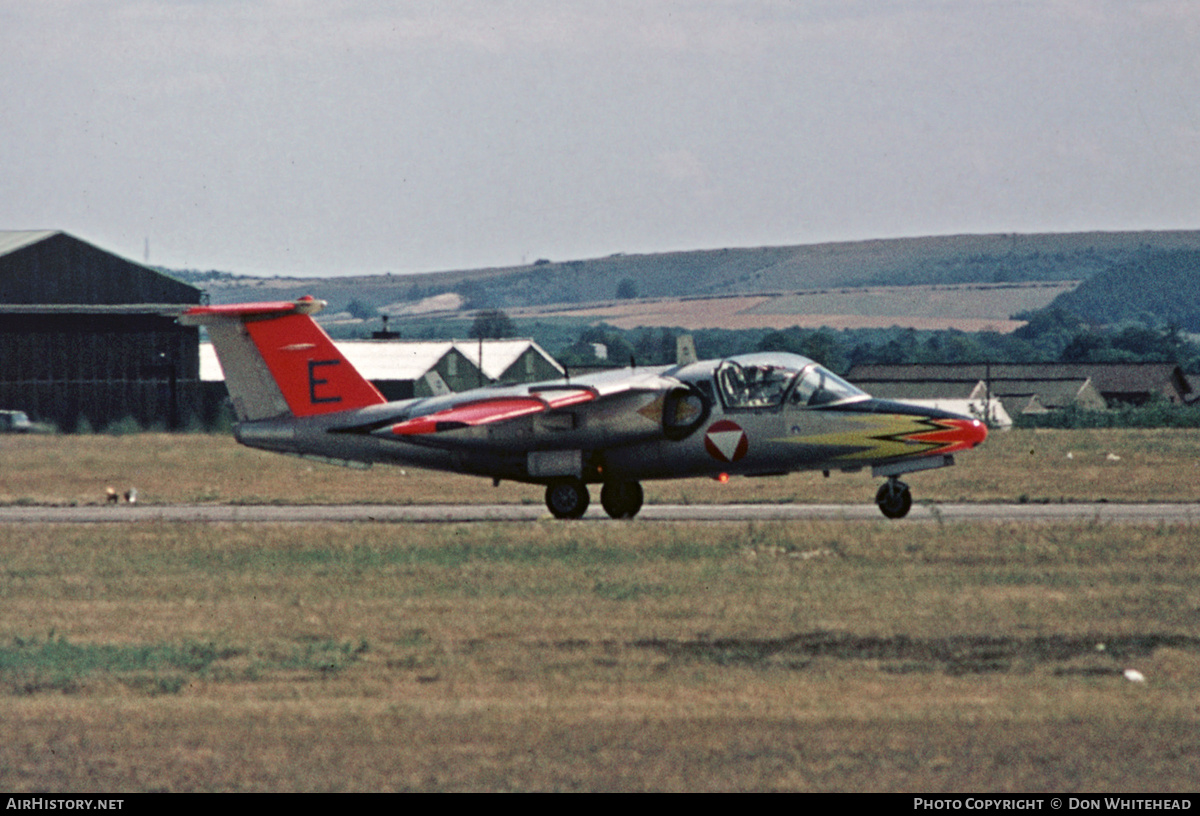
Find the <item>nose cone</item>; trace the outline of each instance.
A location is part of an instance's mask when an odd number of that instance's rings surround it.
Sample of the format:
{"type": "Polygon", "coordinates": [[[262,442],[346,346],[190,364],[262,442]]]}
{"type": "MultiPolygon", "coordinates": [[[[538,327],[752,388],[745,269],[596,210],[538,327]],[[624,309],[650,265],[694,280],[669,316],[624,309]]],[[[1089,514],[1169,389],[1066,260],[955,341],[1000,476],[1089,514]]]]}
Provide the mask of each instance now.
{"type": "Polygon", "coordinates": [[[952,451],[963,450],[974,448],[985,440],[988,434],[986,425],[978,419],[958,419],[948,420],[946,424],[952,426],[954,430],[946,432],[944,439],[953,445],[952,451]]]}

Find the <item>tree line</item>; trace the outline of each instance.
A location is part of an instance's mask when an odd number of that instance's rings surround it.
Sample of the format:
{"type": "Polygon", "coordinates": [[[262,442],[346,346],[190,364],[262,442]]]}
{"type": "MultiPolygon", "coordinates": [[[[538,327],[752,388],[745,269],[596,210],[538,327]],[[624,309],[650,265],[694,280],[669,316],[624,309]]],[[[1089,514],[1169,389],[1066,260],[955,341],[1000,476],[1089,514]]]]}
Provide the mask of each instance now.
{"type": "Polygon", "coordinates": [[[1200,345],[1174,326],[1153,326],[1132,322],[1108,328],[1093,328],[1062,312],[1030,323],[1011,335],[992,332],[969,333],[955,330],[927,331],[911,329],[805,329],[798,327],[780,330],[701,330],[687,333],[680,329],[647,328],[627,330],[607,325],[590,326],[578,331],[576,338],[565,341],[553,333],[538,341],[566,365],[595,365],[605,363],[594,354],[597,344],[605,347],[610,364],[627,364],[631,359],[642,365],[662,365],[674,362],[676,335],[692,333],[701,358],[761,351],[780,351],[800,354],[843,374],[857,364],[938,364],[992,362],[1028,363],[1049,362],[1172,362],[1191,372],[1200,372],[1200,345]]]}

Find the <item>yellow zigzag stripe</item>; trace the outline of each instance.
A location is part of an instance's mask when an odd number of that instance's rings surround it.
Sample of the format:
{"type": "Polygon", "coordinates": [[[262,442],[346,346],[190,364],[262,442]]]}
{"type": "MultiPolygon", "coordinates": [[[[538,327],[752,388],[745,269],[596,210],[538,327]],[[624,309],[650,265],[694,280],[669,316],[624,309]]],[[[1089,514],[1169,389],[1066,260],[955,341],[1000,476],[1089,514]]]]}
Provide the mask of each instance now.
{"type": "Polygon", "coordinates": [[[928,420],[900,415],[870,415],[866,416],[845,416],[846,420],[872,426],[869,431],[859,430],[848,430],[834,433],[805,436],[791,436],[771,441],[786,444],[798,444],[818,446],[859,447],[864,449],[838,458],[849,460],[872,460],[917,455],[942,447],[942,443],[906,439],[910,435],[935,431],[941,427],[928,420]],[[888,420],[882,425],[881,420],[888,420]]]}

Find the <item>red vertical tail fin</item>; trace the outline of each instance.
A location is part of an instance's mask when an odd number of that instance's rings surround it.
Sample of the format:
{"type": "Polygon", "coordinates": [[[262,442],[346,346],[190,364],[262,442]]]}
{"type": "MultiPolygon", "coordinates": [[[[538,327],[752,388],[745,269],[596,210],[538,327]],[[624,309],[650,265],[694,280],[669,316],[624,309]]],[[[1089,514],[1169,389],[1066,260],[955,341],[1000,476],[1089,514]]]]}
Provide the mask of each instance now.
{"type": "Polygon", "coordinates": [[[386,402],[380,392],[355,369],[311,317],[325,302],[304,298],[298,301],[204,306],[188,309],[179,320],[188,325],[205,325],[225,375],[226,382],[239,420],[255,420],[287,415],[303,417],[355,409],[386,402]]]}

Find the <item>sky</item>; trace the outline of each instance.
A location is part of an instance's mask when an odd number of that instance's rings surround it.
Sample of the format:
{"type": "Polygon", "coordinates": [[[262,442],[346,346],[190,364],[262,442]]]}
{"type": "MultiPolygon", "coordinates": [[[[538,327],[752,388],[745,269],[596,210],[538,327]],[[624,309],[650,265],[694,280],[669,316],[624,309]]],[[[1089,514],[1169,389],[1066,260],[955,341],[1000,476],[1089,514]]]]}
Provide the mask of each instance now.
{"type": "Polygon", "coordinates": [[[1200,228],[1200,3],[1189,0],[129,0],[0,0],[0,229],[59,229],[131,259],[171,268],[301,276],[427,272],[668,251],[972,233],[1200,228]]]}

